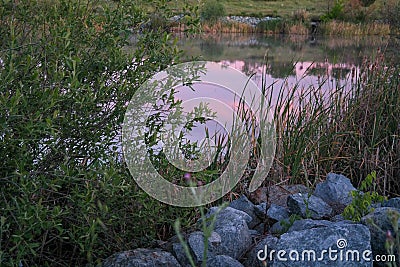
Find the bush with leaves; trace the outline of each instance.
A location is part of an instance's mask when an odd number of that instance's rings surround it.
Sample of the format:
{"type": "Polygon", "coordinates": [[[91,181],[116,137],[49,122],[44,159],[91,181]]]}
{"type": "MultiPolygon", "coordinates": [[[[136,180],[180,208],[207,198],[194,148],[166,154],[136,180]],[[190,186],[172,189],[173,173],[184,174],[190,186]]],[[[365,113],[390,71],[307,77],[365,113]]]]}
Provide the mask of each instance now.
{"type": "Polygon", "coordinates": [[[384,202],[385,198],[376,192],[376,172],[374,171],[366,177],[366,179],[362,182],[360,187],[360,191],[352,191],[351,194],[352,198],[352,203],[345,208],[343,214],[344,218],[357,222],[361,220],[361,218],[374,210],[373,204],[384,202]]]}
{"type": "Polygon", "coordinates": [[[343,4],[345,3],[344,0],[337,0],[332,8],[332,9],[325,13],[321,18],[324,21],[328,21],[332,20],[343,19],[344,11],[343,13],[345,5],[343,4]]]}
{"type": "Polygon", "coordinates": [[[173,223],[177,217],[182,217],[184,226],[194,215],[194,210],[177,208],[161,204],[140,190],[129,174],[121,158],[119,143],[121,127],[127,103],[140,85],[151,75],[178,60],[179,52],[170,42],[170,35],[163,33],[145,33],[139,36],[131,52],[126,53],[129,37],[146,19],[143,12],[128,1],[119,1],[113,4],[77,0],[43,1],[14,1],[2,0],[0,7],[0,136],[0,261],[2,266],[72,266],[93,265],[115,252],[149,244],[150,240],[164,238],[173,232],[173,223]]]}

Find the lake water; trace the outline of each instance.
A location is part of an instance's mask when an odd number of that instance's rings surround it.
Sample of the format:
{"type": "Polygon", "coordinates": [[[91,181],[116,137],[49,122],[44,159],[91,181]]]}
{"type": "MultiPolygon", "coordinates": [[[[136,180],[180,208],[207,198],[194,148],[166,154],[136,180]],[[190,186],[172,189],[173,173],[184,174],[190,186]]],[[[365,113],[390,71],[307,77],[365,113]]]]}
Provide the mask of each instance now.
{"type": "MultiPolygon", "coordinates": [[[[328,93],[332,90],[348,90],[356,83],[360,68],[366,60],[383,52],[388,64],[400,62],[399,50],[399,38],[383,37],[376,36],[347,38],[339,37],[321,37],[311,38],[307,36],[299,36],[277,35],[269,36],[258,34],[216,34],[206,35],[187,37],[183,35],[177,35],[179,47],[184,51],[185,60],[203,60],[217,62],[224,66],[230,66],[248,75],[261,88],[263,84],[268,87],[273,87],[273,103],[282,91],[289,91],[296,87],[300,96],[302,90],[313,87],[323,93],[328,93]]],[[[199,139],[199,132],[205,131],[201,127],[192,133],[199,139]]],[[[187,99],[195,97],[191,91],[191,96],[187,99]]],[[[199,91],[198,97],[203,96],[199,91]]],[[[200,85],[197,90],[202,90],[200,85]]]]}
{"type": "Polygon", "coordinates": [[[388,63],[399,62],[400,58],[398,53],[399,43],[399,38],[381,37],[376,36],[347,38],[339,37],[316,37],[279,35],[269,36],[257,34],[216,34],[191,37],[179,36],[179,46],[184,50],[186,59],[196,58],[218,62],[224,65],[233,67],[249,75],[254,73],[253,80],[260,84],[264,72],[267,85],[274,84],[278,87],[285,80],[290,86],[296,84],[300,86],[319,85],[324,82],[323,88],[336,88],[337,85],[346,86],[353,80],[364,60],[377,54],[379,50],[385,52],[388,63]]]}
{"type": "MultiPolygon", "coordinates": [[[[299,96],[304,88],[314,88],[323,93],[334,89],[349,90],[356,81],[360,68],[367,59],[375,56],[383,50],[388,64],[400,61],[398,51],[399,39],[386,37],[364,37],[360,38],[324,37],[319,37],[312,39],[306,36],[284,36],[278,35],[270,36],[254,34],[215,34],[192,37],[178,36],[178,45],[184,52],[185,61],[202,60],[217,62],[224,66],[230,66],[248,75],[261,88],[263,83],[268,87],[272,87],[273,104],[279,93],[285,90],[289,91],[294,88],[299,88],[299,96]]],[[[209,97],[213,97],[226,100],[226,103],[234,103],[233,98],[238,97],[231,94],[221,95],[226,91],[217,86],[211,88],[207,85],[198,85],[193,92],[191,88],[186,88],[187,92],[184,92],[185,88],[180,88],[176,98],[188,103],[195,98],[205,98],[205,94],[212,92],[209,97]]],[[[185,132],[184,136],[190,143],[204,140],[204,133],[208,131],[212,135],[222,131],[225,135],[230,130],[224,131],[225,125],[213,125],[218,121],[213,119],[210,123],[201,125],[196,123],[193,130],[185,132]]],[[[227,121],[232,114],[224,114],[218,114],[219,121],[227,121]]],[[[184,108],[184,112],[191,112],[190,108],[184,108]]],[[[217,107],[215,112],[219,112],[217,107]]]]}

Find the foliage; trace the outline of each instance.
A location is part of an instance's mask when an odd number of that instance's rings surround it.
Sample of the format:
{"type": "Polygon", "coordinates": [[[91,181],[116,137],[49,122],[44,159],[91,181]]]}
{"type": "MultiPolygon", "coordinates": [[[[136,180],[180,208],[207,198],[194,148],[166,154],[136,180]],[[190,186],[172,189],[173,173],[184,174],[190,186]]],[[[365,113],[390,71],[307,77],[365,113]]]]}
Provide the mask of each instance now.
{"type": "Polygon", "coordinates": [[[376,193],[376,172],[374,171],[366,177],[366,178],[361,184],[359,190],[354,191],[350,192],[352,197],[352,203],[345,208],[343,214],[344,218],[350,220],[358,222],[361,218],[374,210],[372,206],[374,204],[383,202],[386,198],[376,193]]]}
{"type": "Polygon", "coordinates": [[[207,0],[204,4],[201,9],[201,18],[206,21],[215,22],[220,18],[224,16],[225,14],[225,10],[224,6],[220,1],[214,0],[207,0]]]}
{"type": "Polygon", "coordinates": [[[127,1],[118,1],[116,5],[98,4],[87,1],[10,1],[2,0],[0,6],[0,59],[0,191],[0,259],[2,266],[31,265],[49,266],[53,265],[70,266],[93,265],[115,252],[149,244],[152,240],[164,238],[173,233],[172,225],[177,217],[182,217],[184,225],[197,216],[195,210],[170,207],[152,199],[139,189],[130,176],[120,156],[119,133],[125,110],[125,106],[142,82],[155,72],[178,60],[179,52],[171,43],[170,34],[148,32],[140,35],[131,54],[126,53],[125,49],[132,31],[136,31],[146,20],[142,11],[127,1]]]}
{"type": "Polygon", "coordinates": [[[337,19],[343,19],[344,4],[344,0],[337,0],[332,8],[332,9],[325,13],[321,18],[321,20],[326,21],[337,19]]]}

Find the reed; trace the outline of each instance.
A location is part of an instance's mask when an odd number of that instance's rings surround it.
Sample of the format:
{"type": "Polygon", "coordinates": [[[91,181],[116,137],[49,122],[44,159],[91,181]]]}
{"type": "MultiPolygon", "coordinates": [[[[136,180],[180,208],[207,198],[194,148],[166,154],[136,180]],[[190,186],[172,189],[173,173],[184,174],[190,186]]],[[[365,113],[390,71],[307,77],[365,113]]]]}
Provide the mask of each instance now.
{"type": "MultiPolygon", "coordinates": [[[[320,84],[306,88],[282,86],[279,90],[279,94],[273,107],[277,133],[277,150],[273,166],[269,176],[268,182],[302,183],[311,186],[324,178],[326,174],[332,171],[346,174],[356,186],[372,171],[377,170],[377,187],[380,193],[388,195],[398,195],[400,191],[400,184],[398,180],[400,173],[400,125],[398,119],[400,112],[400,66],[390,66],[383,64],[383,55],[379,54],[374,60],[366,60],[358,75],[354,72],[348,82],[353,83],[350,90],[339,87],[327,92],[322,92],[320,84]]],[[[264,85],[265,93],[271,98],[276,87],[264,85]]]]}
{"type": "Polygon", "coordinates": [[[327,35],[340,35],[344,36],[365,35],[389,35],[391,32],[390,26],[389,24],[373,22],[367,23],[354,23],[341,21],[337,21],[333,20],[326,23],[322,25],[322,31],[327,35]]]}

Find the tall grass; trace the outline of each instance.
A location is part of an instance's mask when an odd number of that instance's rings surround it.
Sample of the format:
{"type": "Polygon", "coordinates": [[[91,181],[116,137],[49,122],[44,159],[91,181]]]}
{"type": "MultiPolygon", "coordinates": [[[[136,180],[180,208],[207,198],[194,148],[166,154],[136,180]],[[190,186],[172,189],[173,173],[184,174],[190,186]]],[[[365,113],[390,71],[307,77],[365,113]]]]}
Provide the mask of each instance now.
{"type": "Polygon", "coordinates": [[[365,23],[357,23],[341,21],[337,21],[333,20],[325,23],[322,26],[322,31],[327,35],[339,35],[343,36],[366,35],[388,35],[392,32],[389,24],[373,22],[365,23]]]}
{"type": "MultiPolygon", "coordinates": [[[[343,173],[352,179],[354,184],[358,185],[367,174],[377,170],[377,188],[381,193],[396,195],[400,194],[400,183],[398,179],[400,172],[400,121],[398,117],[400,113],[400,66],[390,66],[384,64],[383,55],[379,54],[373,61],[365,60],[358,75],[354,72],[350,78],[352,84],[351,89],[338,87],[330,91],[323,92],[319,85],[306,88],[282,86],[276,101],[272,101],[277,132],[277,151],[274,163],[269,176],[269,181],[307,184],[311,186],[325,177],[327,173],[332,171],[343,173]]],[[[265,92],[271,99],[276,87],[264,85],[265,92]]]]}

